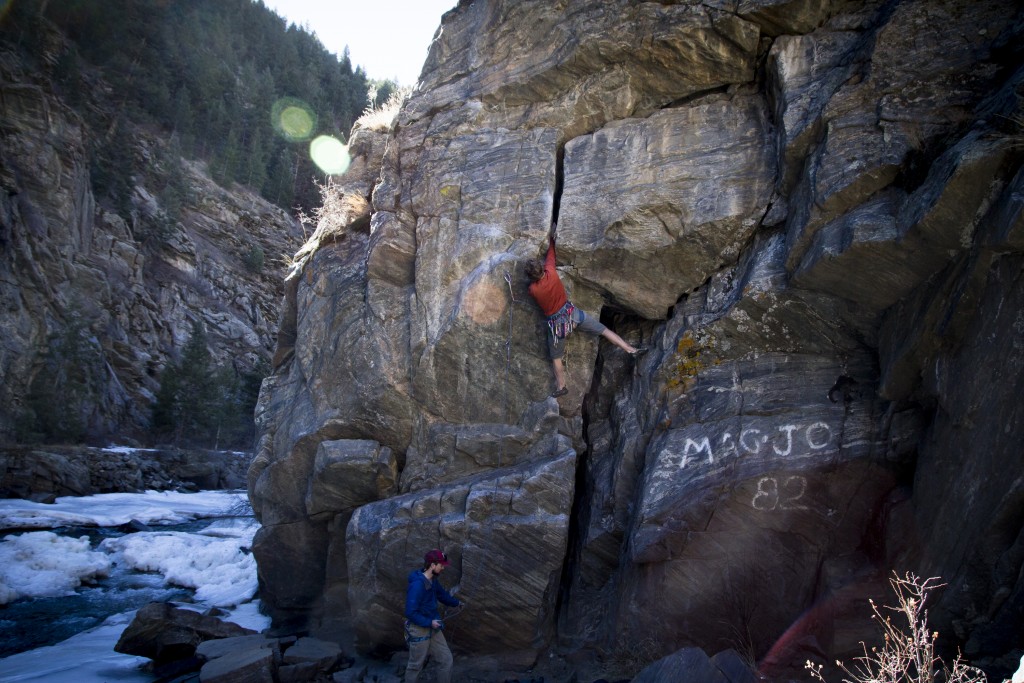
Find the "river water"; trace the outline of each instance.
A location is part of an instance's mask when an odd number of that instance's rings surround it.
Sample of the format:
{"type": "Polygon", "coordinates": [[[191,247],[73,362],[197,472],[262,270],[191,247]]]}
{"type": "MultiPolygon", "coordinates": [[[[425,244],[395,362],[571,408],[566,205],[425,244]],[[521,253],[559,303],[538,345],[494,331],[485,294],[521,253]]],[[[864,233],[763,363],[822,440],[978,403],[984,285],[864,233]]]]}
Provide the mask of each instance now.
{"type": "Polygon", "coordinates": [[[151,680],[138,669],[147,659],[114,653],[113,646],[137,609],[151,602],[174,602],[202,612],[215,605],[228,610],[230,620],[259,631],[270,621],[258,613],[256,566],[249,548],[257,528],[244,491],[228,491],[116,493],[60,498],[49,504],[16,499],[0,499],[0,599],[7,603],[0,606],[0,680],[40,681],[66,683],[151,680]]]}
{"type": "MultiPolygon", "coordinates": [[[[71,596],[23,599],[0,607],[0,658],[28,650],[58,643],[76,634],[99,625],[109,616],[138,609],[149,602],[162,601],[190,602],[194,590],[165,584],[162,574],[136,571],[116,563],[112,568],[109,576],[92,585],[81,587],[71,596]]],[[[50,530],[60,535],[75,538],[87,536],[94,551],[104,539],[125,536],[126,532],[117,528],[89,527],[63,527],[50,530]]],[[[207,519],[188,523],[155,527],[154,530],[170,530],[186,532],[201,531],[213,522],[207,519]]],[[[4,538],[18,534],[6,534],[4,538]]]]}

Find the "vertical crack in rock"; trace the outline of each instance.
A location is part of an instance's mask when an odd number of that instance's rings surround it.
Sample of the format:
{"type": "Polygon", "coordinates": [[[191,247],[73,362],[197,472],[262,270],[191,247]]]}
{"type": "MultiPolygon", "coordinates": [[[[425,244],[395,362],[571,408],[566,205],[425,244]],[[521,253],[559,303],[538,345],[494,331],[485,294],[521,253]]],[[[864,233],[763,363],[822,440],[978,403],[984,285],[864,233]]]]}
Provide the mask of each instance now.
{"type": "Polygon", "coordinates": [[[555,184],[553,196],[553,202],[552,223],[557,223],[559,215],[561,200],[564,184],[565,143],[560,143],[556,152],[555,177],[555,184]]]}
{"type": "Polygon", "coordinates": [[[581,559],[589,509],[586,504],[590,497],[589,493],[593,488],[587,474],[592,449],[589,433],[592,406],[595,403],[602,373],[604,359],[603,354],[599,352],[596,359],[590,387],[585,395],[582,406],[582,436],[585,447],[578,453],[575,476],[575,494],[571,504],[568,528],[568,537],[554,613],[556,621],[555,628],[557,633],[571,597],[573,579],[578,573],[577,568],[581,559]]]}
{"type": "MultiPolygon", "coordinates": [[[[588,442],[586,446],[578,455],[576,463],[574,496],[571,502],[568,526],[568,535],[560,580],[556,594],[556,602],[554,607],[555,631],[559,631],[559,623],[564,604],[568,602],[575,566],[580,550],[580,534],[579,519],[586,490],[586,469],[590,448],[588,442]]],[[[555,176],[552,207],[552,224],[557,224],[564,185],[565,143],[560,141],[556,151],[555,176]]],[[[586,444],[589,419],[589,401],[585,399],[583,403],[582,416],[582,432],[586,444]]],[[[591,391],[597,382],[600,373],[601,355],[598,354],[592,379],[591,391]]]]}

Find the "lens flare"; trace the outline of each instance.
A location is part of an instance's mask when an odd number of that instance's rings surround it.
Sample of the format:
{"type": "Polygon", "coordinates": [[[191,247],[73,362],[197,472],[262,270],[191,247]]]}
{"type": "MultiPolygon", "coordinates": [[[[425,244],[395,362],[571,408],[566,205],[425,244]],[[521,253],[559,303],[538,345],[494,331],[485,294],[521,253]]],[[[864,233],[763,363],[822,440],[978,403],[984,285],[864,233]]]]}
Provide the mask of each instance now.
{"type": "Polygon", "coordinates": [[[339,175],[346,171],[350,162],[348,147],[338,139],[331,136],[321,135],[314,139],[310,144],[310,155],[315,164],[325,173],[331,175],[339,175]]]}
{"type": "Polygon", "coordinates": [[[276,101],[272,108],[272,122],[276,131],[290,141],[300,141],[309,139],[315,130],[317,121],[316,115],[308,105],[297,98],[285,97],[276,101]]]}

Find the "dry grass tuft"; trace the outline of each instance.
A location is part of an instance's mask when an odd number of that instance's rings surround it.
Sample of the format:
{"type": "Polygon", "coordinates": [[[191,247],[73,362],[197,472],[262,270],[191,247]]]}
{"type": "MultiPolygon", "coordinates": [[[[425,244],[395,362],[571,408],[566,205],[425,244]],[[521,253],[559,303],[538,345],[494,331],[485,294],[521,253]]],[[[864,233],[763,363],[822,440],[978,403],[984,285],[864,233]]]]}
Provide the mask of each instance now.
{"type": "Polygon", "coordinates": [[[387,100],[379,109],[372,105],[376,97],[376,91],[372,89],[369,98],[370,104],[354,124],[353,129],[362,129],[379,132],[385,132],[389,130],[402,106],[408,99],[412,92],[412,87],[407,86],[398,89],[391,93],[387,100]]]}
{"type": "Polygon", "coordinates": [[[1008,118],[1012,131],[1009,136],[1011,144],[1014,148],[1024,148],[1024,114],[1017,114],[1008,118]]]}
{"type": "Polygon", "coordinates": [[[322,204],[314,210],[312,216],[301,214],[299,218],[304,225],[315,226],[312,234],[292,259],[292,263],[301,262],[307,256],[313,253],[325,242],[340,240],[351,227],[362,219],[368,219],[370,211],[369,201],[362,195],[346,191],[333,181],[329,179],[326,184],[320,185],[322,204]]]}

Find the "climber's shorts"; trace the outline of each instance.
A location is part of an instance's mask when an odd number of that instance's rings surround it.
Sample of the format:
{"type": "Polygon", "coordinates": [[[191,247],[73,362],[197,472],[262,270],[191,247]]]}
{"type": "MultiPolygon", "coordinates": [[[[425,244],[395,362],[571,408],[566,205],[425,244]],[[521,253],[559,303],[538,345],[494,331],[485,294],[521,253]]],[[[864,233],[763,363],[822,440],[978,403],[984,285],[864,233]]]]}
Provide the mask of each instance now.
{"type": "MultiPolygon", "coordinates": [[[[596,317],[586,314],[581,308],[575,308],[572,315],[573,320],[576,324],[576,329],[582,330],[588,333],[596,336],[602,334],[607,328],[596,317]]],[[[560,359],[564,356],[565,348],[568,338],[564,339],[557,339],[549,327],[547,337],[547,344],[549,356],[551,360],[560,359]]]]}

